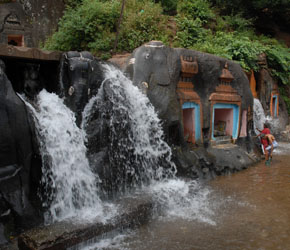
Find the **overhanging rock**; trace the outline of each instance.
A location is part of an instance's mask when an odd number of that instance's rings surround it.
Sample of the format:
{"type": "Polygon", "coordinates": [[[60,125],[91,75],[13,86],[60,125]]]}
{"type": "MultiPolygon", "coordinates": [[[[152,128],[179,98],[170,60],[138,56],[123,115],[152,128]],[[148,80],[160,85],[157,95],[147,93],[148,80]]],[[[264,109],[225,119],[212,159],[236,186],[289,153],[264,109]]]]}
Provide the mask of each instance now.
{"type": "Polygon", "coordinates": [[[35,48],[22,47],[9,45],[4,44],[0,44],[0,57],[5,57],[23,59],[37,60],[50,61],[59,61],[61,56],[62,52],[56,51],[48,51],[42,50],[35,48]]]}

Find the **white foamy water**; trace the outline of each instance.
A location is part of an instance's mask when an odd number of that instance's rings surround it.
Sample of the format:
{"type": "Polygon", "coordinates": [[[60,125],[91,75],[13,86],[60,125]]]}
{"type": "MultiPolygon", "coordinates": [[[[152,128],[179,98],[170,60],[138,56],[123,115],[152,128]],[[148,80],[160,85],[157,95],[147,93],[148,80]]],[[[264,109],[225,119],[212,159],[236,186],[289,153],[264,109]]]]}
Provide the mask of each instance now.
{"type": "Polygon", "coordinates": [[[215,225],[214,217],[215,213],[209,203],[209,197],[211,193],[210,189],[206,187],[201,187],[198,181],[193,180],[189,181],[178,179],[168,179],[168,180],[157,182],[151,185],[148,192],[152,194],[157,203],[159,203],[164,211],[166,220],[170,219],[174,220],[177,218],[192,221],[197,221],[207,223],[211,225],[215,225]]]}
{"type": "Polygon", "coordinates": [[[262,126],[266,123],[268,124],[271,130],[271,133],[278,133],[283,129],[283,125],[281,125],[281,121],[279,118],[279,117],[274,118],[270,116],[266,116],[263,108],[261,103],[259,99],[255,98],[254,99],[254,110],[253,117],[255,133],[258,134],[260,133],[256,128],[263,130],[264,126],[262,126]]]}
{"type": "Polygon", "coordinates": [[[97,237],[69,248],[66,250],[109,250],[107,249],[114,250],[112,249],[121,250],[131,250],[126,242],[126,240],[132,238],[130,237],[134,237],[134,232],[130,231],[126,231],[122,233],[120,233],[116,231],[112,231],[111,233],[107,233],[105,234],[101,237],[97,237]]]}
{"type": "Polygon", "coordinates": [[[37,109],[34,109],[30,104],[26,103],[33,112],[36,119],[36,125],[41,148],[40,151],[44,165],[42,169],[43,174],[41,181],[44,187],[45,198],[44,206],[48,208],[45,218],[47,223],[56,221],[60,221],[72,217],[76,217],[80,220],[84,220],[104,216],[102,201],[99,199],[97,186],[98,178],[91,170],[86,155],[86,148],[84,144],[84,135],[81,130],[76,126],[74,113],[64,105],[63,100],[56,95],[43,90],[39,94],[37,98],[37,109]]]}
{"type": "Polygon", "coordinates": [[[263,130],[265,121],[266,119],[265,115],[264,110],[261,103],[259,99],[255,98],[254,99],[254,108],[253,116],[254,126],[254,130],[257,135],[260,133],[256,128],[260,129],[258,130],[263,130]]]}
{"type": "Polygon", "coordinates": [[[163,132],[160,121],[156,113],[147,96],[142,93],[129,79],[125,77],[121,71],[109,65],[104,65],[106,79],[97,96],[91,99],[84,112],[84,124],[87,122],[94,106],[98,106],[100,110],[104,112],[101,107],[104,93],[105,84],[110,84],[110,89],[113,93],[108,97],[113,104],[110,111],[110,117],[112,136],[116,136],[121,132],[114,127],[114,123],[123,123],[125,127],[129,130],[127,134],[129,140],[125,141],[118,141],[120,147],[133,148],[135,159],[133,162],[138,168],[143,169],[142,173],[145,177],[141,176],[139,180],[141,183],[143,179],[150,179],[149,183],[141,188],[141,194],[145,192],[153,196],[155,202],[159,204],[168,217],[202,221],[214,225],[215,223],[211,218],[214,212],[209,209],[208,203],[209,189],[205,188],[201,188],[197,181],[186,181],[175,178],[176,168],[173,162],[171,162],[171,149],[163,139],[163,132]],[[124,114],[125,112],[127,120],[120,121],[118,114],[124,114]],[[167,166],[171,166],[165,170],[160,164],[161,162],[167,166]]]}
{"type": "Polygon", "coordinates": [[[149,100],[120,70],[110,65],[103,65],[105,75],[105,79],[99,91],[97,96],[93,97],[84,110],[84,117],[83,126],[86,127],[86,124],[94,108],[97,108],[100,113],[106,113],[110,119],[109,123],[111,147],[110,153],[112,161],[122,163],[126,169],[124,170],[130,177],[130,182],[137,184],[149,183],[152,180],[159,180],[170,176],[174,176],[176,169],[175,165],[171,161],[171,149],[163,139],[164,135],[161,126],[161,122],[149,100]],[[105,98],[110,99],[110,104],[103,104],[105,98]],[[105,97],[105,87],[109,93],[105,97]]]}
{"type": "Polygon", "coordinates": [[[278,147],[274,149],[273,153],[275,157],[276,153],[278,155],[288,155],[290,151],[290,143],[282,142],[278,142],[278,147]]]}

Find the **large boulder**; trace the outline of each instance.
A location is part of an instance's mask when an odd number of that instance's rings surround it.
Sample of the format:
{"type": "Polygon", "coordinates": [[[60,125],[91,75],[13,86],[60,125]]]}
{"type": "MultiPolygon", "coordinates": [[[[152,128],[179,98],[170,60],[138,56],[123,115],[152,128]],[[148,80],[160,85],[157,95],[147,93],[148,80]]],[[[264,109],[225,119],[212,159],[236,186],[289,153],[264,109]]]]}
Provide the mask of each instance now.
{"type": "MultiPolygon", "coordinates": [[[[240,144],[247,144],[243,148],[250,151],[252,150],[250,134],[252,127],[253,98],[247,77],[240,65],[232,61],[209,54],[186,49],[176,49],[170,48],[158,41],[152,41],[136,49],[135,50],[128,61],[125,72],[132,80],[134,84],[142,89],[147,86],[146,92],[148,97],[155,108],[159,117],[162,121],[167,142],[169,143],[174,153],[174,160],[178,167],[179,172],[193,177],[203,175],[205,171],[199,170],[217,164],[215,157],[211,157],[212,153],[202,149],[206,149],[211,145],[212,135],[212,122],[213,104],[218,103],[210,100],[214,93],[221,101],[225,96],[225,103],[230,103],[231,99],[227,97],[232,94],[238,103],[241,115],[244,111],[247,115],[243,125],[246,131],[244,135],[246,139],[237,138],[240,144]],[[184,133],[182,102],[181,97],[177,91],[181,81],[184,86],[190,84],[192,90],[191,94],[192,98],[198,100],[202,114],[200,117],[201,136],[197,144],[190,144],[186,143],[187,139],[184,133]],[[189,70],[193,74],[188,74],[182,64],[185,62],[196,66],[189,70]],[[224,83],[222,76],[226,70],[225,81],[224,83]],[[230,75],[230,79],[226,78],[230,75]],[[198,149],[198,153],[194,152],[198,149]]],[[[240,119],[238,127],[242,127],[242,119],[240,119]]],[[[239,165],[240,170],[244,167],[239,165]]]]}
{"type": "MultiPolygon", "coordinates": [[[[32,159],[34,155],[32,140],[32,133],[28,119],[28,114],[24,103],[15,93],[10,82],[5,75],[5,64],[0,60],[0,147],[0,229],[0,234],[5,233],[5,236],[9,236],[8,224],[13,225],[12,229],[22,228],[31,225],[36,219],[34,210],[29,200],[30,190],[30,174],[32,159]]],[[[4,244],[5,238],[2,234],[0,238],[4,244]]]]}

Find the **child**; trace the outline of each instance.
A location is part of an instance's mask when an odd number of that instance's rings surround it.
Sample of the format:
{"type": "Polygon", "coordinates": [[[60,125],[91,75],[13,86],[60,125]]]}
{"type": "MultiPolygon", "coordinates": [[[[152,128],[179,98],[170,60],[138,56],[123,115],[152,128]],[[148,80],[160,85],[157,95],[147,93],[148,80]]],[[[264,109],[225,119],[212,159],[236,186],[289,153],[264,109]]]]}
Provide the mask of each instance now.
{"type": "Polygon", "coordinates": [[[276,141],[274,136],[271,134],[266,134],[268,135],[264,135],[263,139],[264,137],[267,140],[268,144],[265,148],[265,156],[266,160],[265,164],[269,167],[272,160],[272,155],[273,151],[278,145],[277,141],[276,141]]]}

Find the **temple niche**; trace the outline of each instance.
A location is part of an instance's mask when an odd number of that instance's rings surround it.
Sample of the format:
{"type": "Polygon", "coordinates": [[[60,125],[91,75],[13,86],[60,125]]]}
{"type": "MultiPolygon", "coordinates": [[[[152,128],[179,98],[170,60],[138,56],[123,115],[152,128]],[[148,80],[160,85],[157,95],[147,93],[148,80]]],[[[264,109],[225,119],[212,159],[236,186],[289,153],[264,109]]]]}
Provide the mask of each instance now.
{"type": "Polygon", "coordinates": [[[202,123],[201,125],[202,117],[202,108],[200,98],[198,94],[194,90],[194,85],[192,81],[193,76],[198,73],[198,65],[196,57],[194,61],[192,57],[180,56],[181,64],[181,72],[180,79],[177,85],[177,93],[178,99],[180,103],[182,111],[182,117],[184,136],[185,141],[194,144],[197,142],[202,142],[202,123]]]}
{"type": "MultiPolygon", "coordinates": [[[[164,46],[160,41],[152,41],[147,44],[136,49],[130,58],[128,58],[128,62],[135,62],[128,64],[127,69],[135,85],[138,86],[143,82],[148,83],[147,96],[155,107],[164,125],[165,133],[167,133],[168,141],[172,141],[175,146],[184,145],[199,147],[209,144],[213,146],[220,144],[220,142],[229,144],[234,143],[241,138],[249,138],[251,128],[249,125],[252,118],[253,97],[247,76],[239,65],[231,61],[212,55],[191,50],[183,49],[175,49],[164,46]],[[175,138],[172,139],[173,134],[175,138]]],[[[275,95],[273,95],[273,102],[275,102],[275,95]]]]}
{"type": "Polygon", "coordinates": [[[0,2],[0,44],[7,44],[22,47],[37,47],[46,40],[47,37],[56,29],[59,18],[63,15],[64,5],[64,1],[54,0],[28,0],[22,1],[10,0],[6,0],[4,4],[0,2]]]}
{"type": "Polygon", "coordinates": [[[0,29],[0,43],[23,47],[25,46],[30,47],[32,46],[31,27],[27,21],[26,15],[20,3],[14,3],[7,6],[5,4],[1,5],[0,18],[2,25],[0,29]]]}

